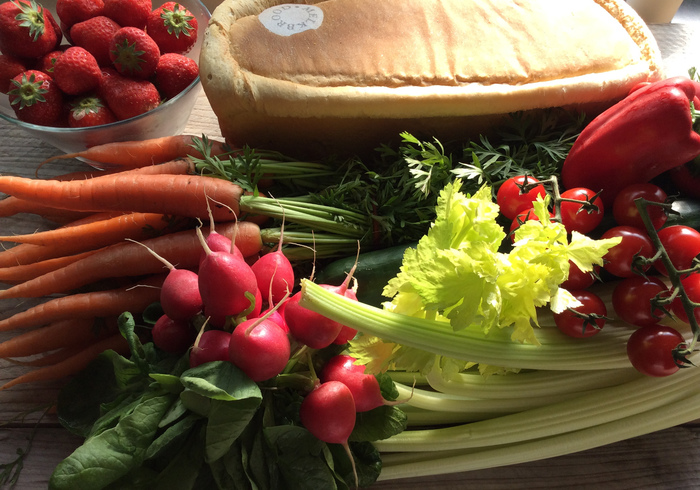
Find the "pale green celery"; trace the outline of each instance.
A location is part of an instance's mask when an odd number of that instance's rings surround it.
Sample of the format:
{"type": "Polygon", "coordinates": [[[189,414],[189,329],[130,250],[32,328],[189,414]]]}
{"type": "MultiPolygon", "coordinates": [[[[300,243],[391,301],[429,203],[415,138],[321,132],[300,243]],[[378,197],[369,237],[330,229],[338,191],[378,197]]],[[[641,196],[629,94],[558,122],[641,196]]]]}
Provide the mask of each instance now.
{"type": "Polygon", "coordinates": [[[462,424],[474,422],[491,418],[495,416],[502,416],[502,414],[484,413],[470,413],[446,412],[431,410],[425,410],[405,405],[400,406],[407,417],[407,424],[409,428],[422,428],[439,425],[442,426],[452,424],[462,424]]]}
{"type": "Polygon", "coordinates": [[[404,459],[406,455],[398,454],[395,460],[392,454],[382,454],[383,465],[379,481],[470,471],[529,462],[583,451],[665,429],[697,419],[700,402],[696,378],[692,392],[688,392],[686,398],[679,400],[667,400],[667,402],[648,410],[641,408],[635,413],[626,417],[621,417],[609,422],[596,424],[584,429],[520,443],[478,451],[471,449],[449,452],[428,452],[418,453],[414,458],[404,459]]]}
{"type": "MultiPolygon", "coordinates": [[[[447,323],[400,315],[351,300],[322,288],[304,278],[301,282],[302,290],[301,305],[368,335],[451,358],[502,367],[543,370],[576,370],[629,368],[630,364],[626,352],[626,343],[619,336],[601,334],[588,338],[583,342],[578,339],[566,339],[562,337],[558,342],[540,346],[516,343],[511,341],[486,338],[478,330],[469,328],[454,332],[447,323]]],[[[536,335],[540,334],[541,330],[536,330],[536,335]]]]}
{"type": "MultiPolygon", "coordinates": [[[[684,398],[697,395],[700,391],[700,371],[690,367],[665,378],[643,377],[623,384],[594,391],[572,399],[532,409],[468,424],[425,430],[407,430],[389,439],[375,443],[380,451],[394,452],[439,451],[507,444],[570,433],[633,416],[638,413],[664,406],[685,404],[684,398]]],[[[670,424],[676,426],[681,421],[670,424]]]]}
{"type": "Polygon", "coordinates": [[[577,393],[615,385],[643,376],[633,368],[625,369],[585,371],[542,371],[522,372],[515,374],[484,376],[478,373],[460,373],[449,379],[434,371],[427,374],[427,381],[434,390],[448,394],[467,396],[475,398],[504,399],[548,396],[552,394],[577,393]]]}
{"type": "Polygon", "coordinates": [[[388,371],[387,374],[391,377],[394,382],[412,386],[412,385],[419,386],[423,386],[428,385],[428,381],[426,376],[416,372],[396,371],[388,371]]]}
{"type": "Polygon", "coordinates": [[[517,392],[513,397],[506,399],[484,399],[441,393],[419,389],[397,383],[394,383],[399,392],[399,400],[406,399],[405,404],[411,406],[428,410],[433,410],[445,412],[478,413],[508,414],[553,404],[565,400],[580,396],[580,393],[558,393],[554,392],[537,397],[517,397],[517,392]]]}

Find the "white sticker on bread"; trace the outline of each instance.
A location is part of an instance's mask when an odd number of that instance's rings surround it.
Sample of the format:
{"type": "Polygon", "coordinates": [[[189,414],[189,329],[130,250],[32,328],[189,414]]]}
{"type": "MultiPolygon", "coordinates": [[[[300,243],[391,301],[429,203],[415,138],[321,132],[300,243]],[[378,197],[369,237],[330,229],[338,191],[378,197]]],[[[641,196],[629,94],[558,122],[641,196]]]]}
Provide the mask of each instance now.
{"type": "Polygon", "coordinates": [[[275,34],[282,36],[289,36],[300,33],[305,31],[319,28],[323,21],[323,11],[318,7],[314,5],[296,4],[283,4],[265,9],[258,17],[260,21],[266,29],[275,34]]]}

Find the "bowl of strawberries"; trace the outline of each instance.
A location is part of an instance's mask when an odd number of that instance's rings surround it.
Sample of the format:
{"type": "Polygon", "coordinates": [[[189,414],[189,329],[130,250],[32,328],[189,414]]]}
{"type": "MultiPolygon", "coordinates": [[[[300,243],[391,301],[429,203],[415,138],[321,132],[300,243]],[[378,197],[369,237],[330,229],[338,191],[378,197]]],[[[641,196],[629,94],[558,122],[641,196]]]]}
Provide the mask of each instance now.
{"type": "Polygon", "coordinates": [[[200,48],[211,12],[198,0],[0,0],[0,118],[21,127],[36,137],[67,153],[74,153],[96,145],[118,141],[141,140],[182,133],[201,91],[198,66],[200,48]]]}

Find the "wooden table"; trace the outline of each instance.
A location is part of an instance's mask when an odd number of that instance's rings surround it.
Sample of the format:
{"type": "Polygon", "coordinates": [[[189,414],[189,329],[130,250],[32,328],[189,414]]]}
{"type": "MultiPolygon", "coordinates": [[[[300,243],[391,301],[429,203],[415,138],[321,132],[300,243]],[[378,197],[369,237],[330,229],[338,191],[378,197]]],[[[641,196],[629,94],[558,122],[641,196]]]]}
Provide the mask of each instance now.
{"type": "MultiPolygon", "coordinates": [[[[645,489],[700,488],[700,424],[693,423],[576,454],[522,464],[467,473],[379,483],[373,488],[382,489],[526,489],[645,489]]],[[[36,490],[46,488],[48,478],[56,464],[71,453],[82,441],[61,428],[54,415],[41,416],[43,408],[55,398],[60,385],[53,383],[44,383],[39,385],[21,386],[0,393],[0,464],[15,460],[18,448],[26,451],[29,437],[36,432],[16,488],[20,490],[36,490]]],[[[32,177],[39,163],[48,157],[59,154],[58,150],[28,136],[20,130],[4,121],[0,121],[0,172],[32,177]]],[[[652,27],[662,49],[669,74],[684,74],[693,62],[700,68],[700,57],[695,56],[700,45],[700,26],[669,24],[652,27]]],[[[185,132],[220,137],[218,126],[207,100],[202,93],[197,103],[185,132]]],[[[29,232],[44,228],[48,225],[38,219],[25,215],[17,218],[3,218],[1,232],[29,232]]],[[[78,162],[71,160],[42,169],[42,176],[55,175],[78,168],[85,168],[78,162]]],[[[0,305],[2,316],[26,309],[33,301],[1,300],[0,305]]],[[[24,369],[0,360],[0,383],[15,376],[24,369]]],[[[7,338],[8,334],[0,334],[0,340],[7,338]]]]}

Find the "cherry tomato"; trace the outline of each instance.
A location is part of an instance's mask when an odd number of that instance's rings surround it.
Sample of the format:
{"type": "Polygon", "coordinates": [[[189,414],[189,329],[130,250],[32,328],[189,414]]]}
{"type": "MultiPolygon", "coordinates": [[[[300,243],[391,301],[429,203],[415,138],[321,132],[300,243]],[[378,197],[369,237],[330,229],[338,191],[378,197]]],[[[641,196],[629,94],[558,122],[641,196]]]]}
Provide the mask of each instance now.
{"type": "Polygon", "coordinates": [[[594,283],[596,279],[595,271],[599,269],[599,266],[594,266],[594,272],[583,272],[571,261],[569,261],[569,273],[567,279],[560,286],[568,290],[579,290],[586,289],[594,283]]]}
{"type": "MultiPolygon", "coordinates": [[[[658,186],[650,183],[639,183],[628,186],[620,191],[615,198],[612,209],[613,216],[618,225],[623,225],[634,226],[645,230],[645,225],[634,200],[641,198],[648,201],[660,203],[665,203],[667,199],[667,195],[665,191],[658,186]]],[[[646,211],[655,229],[660,229],[666,221],[668,216],[664,208],[659,206],[651,205],[646,207],[646,211]]]]}
{"type": "MultiPolygon", "coordinates": [[[[690,300],[695,303],[700,303],[700,273],[696,272],[681,279],[681,283],[685,292],[690,300]]],[[[688,315],[683,307],[680,297],[676,297],[671,306],[671,310],[676,317],[687,324],[689,321],[688,315]]],[[[694,313],[696,321],[700,322],[700,308],[695,308],[694,313]]]]}
{"type": "Polygon", "coordinates": [[[604,209],[603,202],[600,197],[592,198],[596,195],[594,191],[586,188],[579,187],[566,190],[560,194],[562,199],[571,199],[579,201],[588,201],[593,199],[592,203],[594,207],[586,208],[584,204],[574,202],[562,201],[560,205],[562,223],[568,232],[576,231],[585,234],[595,229],[601,223],[604,213],[604,209]]]}
{"type": "MultiPolygon", "coordinates": [[[[700,232],[690,227],[683,225],[673,225],[659,230],[658,236],[672,263],[677,270],[685,270],[692,267],[693,259],[700,254],[700,232]]],[[[655,268],[664,275],[668,275],[666,268],[660,259],[655,262],[655,268]]]]}
{"type": "Polygon", "coordinates": [[[567,310],[553,315],[555,323],[561,332],[569,336],[577,338],[583,338],[592,336],[599,332],[605,324],[605,318],[607,311],[605,304],[599,296],[592,292],[584,290],[571,291],[572,295],[580,301],[582,305],[572,309],[576,311],[567,310]]]}
{"type": "MultiPolygon", "coordinates": [[[[654,247],[647,233],[643,230],[635,227],[625,226],[616,226],[606,231],[600,238],[603,239],[619,237],[623,238],[621,242],[609,250],[603,258],[605,262],[603,268],[610,273],[618,277],[630,277],[634,275],[633,263],[635,256],[650,258],[654,256],[654,247]]],[[[636,268],[642,271],[646,271],[650,268],[650,264],[636,268]]]]}
{"type": "Polygon", "coordinates": [[[677,330],[670,327],[659,325],[650,325],[638,329],[632,333],[627,343],[627,355],[632,365],[640,372],[649,376],[659,377],[671,375],[679,369],[673,354],[675,348],[686,341],[677,330]]]}
{"type": "Polygon", "coordinates": [[[612,296],[612,305],[618,317],[622,320],[636,326],[654,325],[660,322],[666,315],[662,309],[656,308],[652,309],[651,300],[657,296],[668,296],[670,292],[665,284],[660,278],[653,276],[642,277],[638,275],[621,280],[615,287],[612,296]]]}
{"type": "Polygon", "coordinates": [[[544,197],[547,194],[543,185],[538,185],[534,187],[526,192],[522,192],[524,185],[535,184],[540,181],[530,176],[516,176],[508,179],[501,185],[497,192],[496,198],[501,213],[507,218],[513,220],[520,212],[532,207],[538,196],[544,197]]]}

